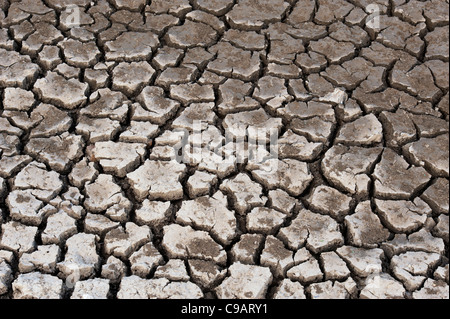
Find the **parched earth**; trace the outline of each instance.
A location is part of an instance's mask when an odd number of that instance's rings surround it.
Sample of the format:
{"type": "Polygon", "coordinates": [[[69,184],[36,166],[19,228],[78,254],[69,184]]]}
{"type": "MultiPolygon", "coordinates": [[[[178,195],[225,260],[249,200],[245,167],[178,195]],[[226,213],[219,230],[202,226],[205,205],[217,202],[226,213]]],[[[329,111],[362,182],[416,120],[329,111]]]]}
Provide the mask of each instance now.
{"type": "Polygon", "coordinates": [[[0,298],[224,298],[333,299],[356,298],[449,298],[449,0],[265,0],[0,0],[0,298]],[[277,156],[269,156],[275,137],[277,156]],[[197,140],[194,132],[200,131],[205,139],[197,140]]]}

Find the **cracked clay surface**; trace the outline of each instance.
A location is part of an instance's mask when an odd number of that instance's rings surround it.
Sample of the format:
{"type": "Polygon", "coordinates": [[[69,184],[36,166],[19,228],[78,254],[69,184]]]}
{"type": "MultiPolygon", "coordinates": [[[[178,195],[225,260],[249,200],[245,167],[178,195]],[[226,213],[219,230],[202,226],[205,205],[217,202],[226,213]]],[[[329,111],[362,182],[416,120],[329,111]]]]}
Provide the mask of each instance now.
{"type": "Polygon", "coordinates": [[[380,299],[449,299],[449,0],[173,0],[0,0],[0,299],[33,298],[106,298],[117,299],[151,298],[380,299]],[[277,142],[276,157],[272,156],[272,142],[277,142]]]}

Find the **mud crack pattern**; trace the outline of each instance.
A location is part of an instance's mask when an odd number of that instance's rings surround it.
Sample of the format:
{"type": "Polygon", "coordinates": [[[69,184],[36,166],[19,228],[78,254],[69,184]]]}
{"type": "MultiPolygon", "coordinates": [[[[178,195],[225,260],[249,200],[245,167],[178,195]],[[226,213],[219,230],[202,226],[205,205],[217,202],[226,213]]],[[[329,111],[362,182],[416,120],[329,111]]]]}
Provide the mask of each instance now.
{"type": "Polygon", "coordinates": [[[337,298],[448,298],[449,184],[449,0],[285,0],[73,0],[0,0],[0,298],[337,298]],[[252,148],[252,134],[266,127],[278,132],[279,157],[255,164],[224,142],[228,133],[246,149],[252,148]],[[176,161],[181,129],[192,133],[198,120],[207,139],[202,146],[189,137],[186,147],[207,149],[200,159],[188,156],[176,161]],[[233,160],[212,166],[219,150],[227,153],[233,160]],[[265,164],[276,161],[277,172],[267,171],[265,164]]]}

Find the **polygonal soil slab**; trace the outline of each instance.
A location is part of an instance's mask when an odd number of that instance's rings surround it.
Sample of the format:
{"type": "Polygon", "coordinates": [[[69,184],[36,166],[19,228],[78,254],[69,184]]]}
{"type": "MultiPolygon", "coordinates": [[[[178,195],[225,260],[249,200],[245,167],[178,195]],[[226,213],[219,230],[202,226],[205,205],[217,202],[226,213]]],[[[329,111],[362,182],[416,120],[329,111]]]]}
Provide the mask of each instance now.
{"type": "Polygon", "coordinates": [[[286,216],[284,214],[272,209],[264,207],[255,207],[251,212],[247,214],[246,224],[247,230],[253,233],[254,232],[265,234],[274,234],[284,221],[286,216]]]}
{"type": "Polygon", "coordinates": [[[89,100],[89,104],[84,108],[80,112],[80,114],[93,118],[108,118],[112,120],[123,121],[127,115],[129,102],[125,95],[119,92],[112,91],[106,88],[97,91],[90,95],[89,100]]]}
{"type": "Polygon", "coordinates": [[[195,3],[201,10],[220,16],[226,13],[234,4],[235,3],[231,0],[196,0],[195,3]]]}
{"type": "Polygon", "coordinates": [[[379,218],[372,210],[369,201],[359,203],[355,210],[355,214],[345,217],[345,224],[347,227],[347,232],[349,239],[349,241],[352,245],[360,247],[375,248],[380,243],[387,240],[390,234],[388,230],[384,227],[379,218]]]}
{"type": "Polygon", "coordinates": [[[72,275],[82,279],[86,279],[93,275],[95,271],[100,265],[100,257],[97,253],[96,244],[96,236],[92,234],[79,233],[67,239],[66,244],[67,251],[64,258],[64,260],[56,265],[65,278],[72,275]]]}
{"type": "Polygon", "coordinates": [[[33,273],[19,275],[17,279],[12,283],[13,294],[15,299],[61,299],[63,294],[63,287],[64,289],[63,281],[57,277],[47,274],[42,274],[38,272],[31,272],[33,273]]]}
{"type": "Polygon", "coordinates": [[[410,233],[422,227],[431,213],[431,208],[422,200],[420,198],[416,198],[414,202],[406,201],[384,201],[376,199],[375,203],[380,216],[386,225],[396,232],[405,233],[410,233]]]}
{"type": "Polygon", "coordinates": [[[338,223],[328,216],[313,213],[303,208],[289,226],[281,228],[279,232],[279,238],[283,240],[287,245],[290,248],[295,250],[306,244],[306,247],[313,252],[317,253],[332,248],[342,245],[344,243],[344,239],[339,229],[338,223]]]}
{"type": "Polygon", "coordinates": [[[382,258],[384,257],[384,253],[382,249],[376,248],[371,249],[357,248],[349,246],[343,246],[336,250],[337,254],[345,261],[346,261],[350,269],[354,273],[359,276],[364,277],[381,272],[382,268],[382,258]]]}
{"type": "Polygon", "coordinates": [[[323,214],[327,214],[335,218],[340,218],[349,213],[352,198],[342,193],[331,187],[321,185],[315,188],[310,196],[307,200],[310,206],[310,209],[316,210],[323,214]]]}
{"type": "Polygon", "coordinates": [[[305,137],[298,135],[294,133],[289,129],[278,141],[279,145],[279,157],[282,159],[289,158],[296,159],[302,161],[310,161],[316,158],[323,149],[323,145],[320,143],[310,143],[305,137]]]}
{"type": "Polygon", "coordinates": [[[439,262],[441,257],[437,254],[424,252],[408,252],[394,257],[391,262],[391,267],[393,270],[395,276],[404,283],[407,289],[413,291],[418,289],[423,283],[426,280],[427,270],[436,266],[439,262]]]}
{"type": "Polygon", "coordinates": [[[268,268],[264,267],[250,265],[246,265],[239,263],[235,263],[229,267],[228,271],[230,275],[216,288],[216,292],[219,298],[224,299],[260,299],[264,298],[269,285],[272,281],[273,276],[268,268]]]}
{"type": "Polygon", "coordinates": [[[449,135],[445,134],[434,138],[423,138],[418,141],[404,146],[403,150],[406,156],[412,160],[416,165],[420,165],[426,168],[427,170],[436,175],[448,178],[449,174],[448,148],[449,142],[449,135]]]}
{"type": "Polygon", "coordinates": [[[250,170],[254,178],[269,189],[281,188],[293,196],[298,196],[304,192],[313,179],[313,175],[311,173],[307,164],[306,163],[291,159],[279,160],[273,158],[262,163],[251,164],[247,165],[248,169],[250,170]]]}
{"type": "Polygon", "coordinates": [[[77,233],[77,229],[76,220],[63,211],[59,211],[52,215],[47,218],[47,223],[45,228],[41,234],[41,239],[44,244],[59,244],[64,241],[68,238],[77,233]]]}
{"type": "Polygon", "coordinates": [[[448,0],[236,0],[0,0],[0,298],[127,299],[269,298],[282,299],[448,299],[449,188],[448,177],[449,53],[448,0]]]}
{"type": "Polygon", "coordinates": [[[108,299],[110,290],[109,281],[110,280],[98,278],[90,279],[84,281],[80,281],[76,282],[73,292],[70,299],[108,299]]]}
{"type": "Polygon", "coordinates": [[[158,37],[153,32],[124,32],[114,40],[105,43],[105,56],[107,61],[125,61],[129,62],[142,60],[146,60],[151,57],[152,53],[157,47],[159,43],[158,37]]]}
{"type": "Polygon", "coordinates": [[[427,279],[423,288],[418,291],[413,293],[413,298],[416,299],[448,299],[449,297],[449,285],[442,281],[438,281],[431,279],[427,279]]]}
{"type": "Polygon", "coordinates": [[[153,123],[161,125],[165,124],[167,120],[175,114],[180,105],[178,102],[169,99],[164,97],[164,89],[157,87],[147,86],[142,90],[141,94],[137,97],[137,101],[140,102],[140,105],[133,104],[132,119],[138,121],[145,121],[149,120],[153,123]]]}
{"type": "Polygon", "coordinates": [[[0,260],[0,294],[2,295],[8,292],[10,286],[12,271],[10,266],[4,259],[0,260]]]}
{"type": "Polygon", "coordinates": [[[229,244],[236,235],[237,228],[237,222],[233,212],[227,209],[223,202],[214,198],[206,197],[201,197],[191,201],[184,201],[180,209],[177,213],[176,221],[184,225],[190,225],[207,231],[220,240],[221,244],[229,244]]]}
{"type": "Polygon", "coordinates": [[[344,190],[353,194],[368,194],[370,182],[369,174],[378,158],[383,148],[365,148],[354,146],[335,145],[330,149],[328,150],[323,159],[321,165],[325,177],[336,186],[344,190]]]}
{"type": "Polygon", "coordinates": [[[115,183],[111,175],[100,174],[95,181],[90,183],[85,186],[86,198],[84,205],[90,212],[99,213],[106,211],[105,214],[114,220],[119,221],[127,220],[128,214],[132,207],[132,203],[124,195],[120,186],[115,183]]]}
{"type": "Polygon", "coordinates": [[[118,299],[170,299],[168,298],[177,299],[199,299],[204,297],[204,296],[200,288],[192,282],[171,282],[165,278],[151,279],[149,280],[141,278],[137,276],[130,276],[122,279],[119,290],[117,295],[118,299]]]}
{"type": "Polygon", "coordinates": [[[449,181],[443,178],[438,178],[435,183],[434,183],[422,194],[421,198],[436,212],[443,214],[448,214],[449,210],[449,198],[446,196],[449,192],[449,181]]]}
{"type": "Polygon", "coordinates": [[[60,175],[54,171],[47,171],[45,165],[37,162],[31,162],[15,177],[13,185],[13,189],[30,189],[30,192],[36,197],[43,200],[49,200],[55,197],[59,193],[63,186],[63,184],[60,178],[60,175]]]}
{"type": "Polygon", "coordinates": [[[40,69],[37,65],[32,63],[30,57],[18,53],[13,51],[8,51],[0,47],[0,87],[4,88],[8,86],[16,86],[24,88],[36,77],[40,69]]]}
{"type": "Polygon", "coordinates": [[[139,11],[143,8],[145,4],[143,1],[139,0],[113,0],[112,3],[117,9],[124,9],[132,11],[139,11]]]}
{"type": "Polygon", "coordinates": [[[189,84],[172,85],[170,91],[170,96],[174,99],[186,104],[200,102],[214,102],[215,96],[212,85],[200,85],[196,83],[187,83],[189,84]]]}
{"type": "Polygon", "coordinates": [[[261,185],[251,180],[248,175],[241,173],[235,177],[231,179],[226,180],[221,184],[220,189],[226,193],[232,198],[233,198],[236,211],[240,214],[244,214],[248,210],[253,207],[260,206],[264,206],[268,198],[263,197],[261,185]]]}
{"type": "Polygon", "coordinates": [[[445,242],[440,238],[435,237],[425,229],[423,228],[418,231],[409,235],[403,234],[396,234],[392,240],[384,243],[382,243],[383,250],[389,255],[394,255],[402,253],[409,251],[423,251],[442,254],[445,248],[445,242]]]}
{"type": "Polygon", "coordinates": [[[1,227],[2,231],[0,239],[0,248],[6,248],[9,250],[16,251],[20,255],[29,252],[33,251],[36,245],[35,238],[37,231],[37,227],[27,226],[17,222],[12,221],[8,223],[4,223],[1,227]]]}
{"type": "Polygon", "coordinates": [[[267,142],[271,134],[278,132],[282,125],[282,120],[278,118],[272,118],[262,109],[258,109],[258,110],[246,112],[242,112],[235,114],[230,114],[226,116],[223,122],[224,127],[231,136],[237,139],[243,139],[248,133],[248,138],[254,141],[259,139],[267,142]]]}
{"type": "Polygon", "coordinates": [[[172,200],[181,199],[183,196],[183,189],[180,180],[184,175],[186,170],[186,166],[175,161],[165,162],[167,161],[159,161],[147,160],[142,166],[132,173],[126,175],[135,196],[141,201],[148,196],[152,199],[172,200]]]}
{"type": "Polygon", "coordinates": [[[426,170],[421,167],[412,166],[404,159],[392,150],[388,148],[384,150],[381,161],[376,166],[373,174],[372,175],[375,179],[375,196],[380,198],[403,199],[408,199],[416,192],[422,188],[429,180],[431,176],[426,170]]]}
{"type": "Polygon", "coordinates": [[[127,258],[140,246],[148,242],[152,239],[152,232],[148,226],[138,226],[132,222],[128,222],[124,227],[115,228],[106,234],[104,247],[105,251],[108,255],[113,255],[119,258],[127,258]]]}
{"type": "Polygon", "coordinates": [[[261,254],[261,266],[267,266],[271,269],[272,273],[276,276],[285,276],[286,270],[293,266],[295,262],[293,252],[289,250],[284,247],[284,243],[278,239],[272,236],[267,236],[264,248],[261,254]]]}
{"type": "Polygon", "coordinates": [[[44,218],[49,213],[45,209],[41,209],[44,205],[44,203],[31,194],[31,192],[27,190],[25,191],[17,190],[9,193],[6,199],[6,203],[10,211],[10,215],[13,220],[20,221],[26,224],[34,225],[35,226],[39,226],[44,218]]]}
{"type": "Polygon", "coordinates": [[[102,55],[101,54],[96,45],[95,42],[91,42],[83,43],[79,41],[71,39],[61,41],[59,44],[62,50],[66,60],[69,65],[76,67],[85,68],[94,66],[98,62],[98,58],[102,55]]]}
{"type": "Polygon", "coordinates": [[[114,90],[118,90],[129,96],[132,96],[139,92],[142,88],[150,82],[153,77],[155,70],[148,63],[144,61],[134,62],[129,63],[125,62],[120,63],[113,69],[112,76],[112,87],[114,90]]]}
{"type": "Polygon", "coordinates": [[[245,81],[254,80],[257,78],[259,72],[260,62],[260,58],[259,54],[248,51],[235,47],[231,44],[226,42],[220,42],[213,46],[208,51],[217,55],[216,59],[208,63],[207,69],[220,75],[238,79],[245,81]]]}
{"type": "Polygon", "coordinates": [[[371,276],[366,279],[364,289],[361,291],[360,296],[361,299],[404,299],[406,291],[402,284],[389,275],[390,274],[382,273],[380,274],[376,274],[371,276]]]}
{"type": "Polygon", "coordinates": [[[189,226],[185,226],[185,227],[175,224],[164,227],[164,235],[162,245],[165,250],[170,257],[171,258],[188,258],[206,260],[210,260],[222,265],[226,263],[227,257],[223,247],[216,243],[206,231],[197,231],[189,226]]]}
{"type": "Polygon", "coordinates": [[[147,11],[158,14],[167,13],[172,14],[176,16],[181,16],[185,14],[187,14],[185,13],[191,10],[191,8],[190,1],[186,0],[176,0],[168,2],[169,1],[159,0],[154,0],[146,10],[147,11]]]}
{"type": "Polygon", "coordinates": [[[383,131],[381,123],[377,119],[375,115],[371,114],[364,117],[359,118],[353,122],[345,124],[341,129],[336,139],[336,143],[342,143],[348,145],[370,145],[381,142],[383,137],[383,131]]]}
{"type": "Polygon", "coordinates": [[[99,163],[106,173],[112,173],[117,176],[121,177],[125,177],[126,174],[130,172],[140,164],[143,159],[146,152],[146,147],[144,144],[130,143],[99,142],[94,145],[92,152],[95,159],[99,163]]]}
{"type": "Polygon", "coordinates": [[[39,138],[32,138],[27,144],[25,148],[25,152],[36,157],[41,161],[49,165],[53,169],[59,172],[62,172],[66,170],[72,162],[77,162],[82,155],[82,151],[84,144],[81,136],[76,135],[72,135],[68,133],[63,133],[62,135],[58,136],[39,138]]]}
{"type": "Polygon", "coordinates": [[[216,37],[216,34],[215,30],[206,24],[194,22],[187,20],[183,25],[170,28],[165,37],[166,41],[171,45],[181,48],[186,48],[196,46],[207,46],[212,45],[216,37]]]}

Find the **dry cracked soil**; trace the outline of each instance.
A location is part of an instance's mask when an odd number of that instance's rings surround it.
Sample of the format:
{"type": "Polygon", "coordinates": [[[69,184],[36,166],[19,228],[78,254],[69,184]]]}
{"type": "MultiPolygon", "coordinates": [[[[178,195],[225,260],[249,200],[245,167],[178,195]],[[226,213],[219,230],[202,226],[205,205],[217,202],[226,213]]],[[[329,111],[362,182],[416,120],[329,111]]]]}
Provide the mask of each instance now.
{"type": "Polygon", "coordinates": [[[161,299],[173,298],[358,299],[449,299],[449,278],[449,4],[448,0],[172,0],[0,0],[0,299],[38,298],[161,299]],[[277,142],[276,157],[271,153],[273,142],[277,142]]]}

